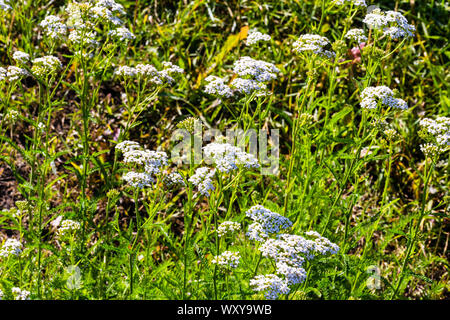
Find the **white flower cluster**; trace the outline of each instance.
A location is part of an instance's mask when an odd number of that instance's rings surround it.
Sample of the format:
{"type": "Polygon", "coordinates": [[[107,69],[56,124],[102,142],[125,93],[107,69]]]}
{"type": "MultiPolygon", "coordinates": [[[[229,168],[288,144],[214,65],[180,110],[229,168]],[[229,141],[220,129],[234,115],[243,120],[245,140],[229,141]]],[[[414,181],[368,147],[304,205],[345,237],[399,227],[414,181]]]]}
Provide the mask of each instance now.
{"type": "Polygon", "coordinates": [[[22,252],[22,245],[19,241],[15,239],[9,238],[4,243],[0,250],[0,257],[7,258],[11,256],[11,255],[15,256],[19,256],[22,252]]]}
{"type": "Polygon", "coordinates": [[[277,75],[280,71],[274,64],[260,60],[256,60],[246,56],[245,56],[234,62],[233,70],[239,77],[233,80],[230,85],[233,88],[238,92],[242,94],[250,94],[255,92],[259,95],[267,95],[266,86],[265,82],[273,80],[277,78],[277,75]]]}
{"type": "Polygon", "coordinates": [[[64,237],[64,236],[72,234],[77,231],[80,230],[81,226],[79,222],[67,219],[61,222],[58,228],[58,229],[57,233],[59,237],[64,237]]]}
{"type": "Polygon", "coordinates": [[[124,66],[120,66],[116,69],[115,73],[117,76],[121,76],[125,78],[132,78],[137,77],[140,79],[144,79],[148,81],[157,85],[161,85],[166,82],[171,84],[175,81],[172,76],[180,74],[185,71],[181,68],[176,66],[169,62],[163,62],[162,64],[164,68],[163,70],[159,71],[153,66],[148,64],[139,64],[134,67],[124,66]]]}
{"type": "Polygon", "coordinates": [[[194,186],[196,186],[200,194],[209,197],[210,195],[210,191],[214,191],[216,189],[215,188],[212,182],[215,173],[215,169],[211,169],[207,167],[199,167],[201,168],[197,168],[193,176],[190,177],[189,180],[194,186]]]}
{"type": "Polygon", "coordinates": [[[405,37],[413,37],[416,30],[414,26],[409,24],[407,20],[401,13],[394,11],[390,11],[384,12],[378,9],[377,9],[366,15],[363,21],[366,24],[371,28],[375,29],[379,29],[383,28],[383,34],[388,36],[394,39],[405,37]]]}
{"type": "Polygon", "coordinates": [[[7,0],[0,0],[0,10],[5,11],[11,10],[13,8],[6,2],[10,2],[7,0]]]}
{"type": "Polygon", "coordinates": [[[268,238],[270,234],[275,234],[279,232],[292,226],[292,222],[287,218],[277,213],[271,211],[260,205],[255,205],[246,211],[246,216],[250,218],[255,222],[249,225],[247,235],[250,240],[263,241],[268,238]]]}
{"type": "Polygon", "coordinates": [[[259,292],[263,292],[266,299],[272,300],[277,299],[280,294],[287,294],[290,292],[290,288],[287,286],[286,281],[274,274],[267,274],[265,275],[259,275],[250,280],[250,285],[254,290],[259,292]]]}
{"type": "MultiPolygon", "coordinates": [[[[312,239],[307,239],[301,236],[288,234],[281,234],[275,239],[270,238],[265,241],[259,249],[264,257],[269,258],[274,260],[276,264],[276,271],[277,281],[283,283],[283,288],[287,288],[284,293],[289,293],[289,286],[302,283],[306,280],[307,274],[303,266],[305,259],[310,260],[319,255],[336,254],[339,250],[338,246],[314,231],[304,233],[312,239]]],[[[274,299],[279,295],[274,295],[274,299]]]]}
{"type": "Polygon", "coordinates": [[[226,84],[225,83],[225,79],[215,76],[209,76],[205,78],[205,81],[209,83],[205,86],[204,92],[212,95],[216,95],[228,98],[234,95],[230,87],[226,84]]]}
{"type": "Polygon", "coordinates": [[[118,143],[115,148],[118,150],[122,151],[124,153],[135,150],[137,150],[141,149],[141,145],[140,147],[139,143],[133,141],[125,140],[125,141],[118,143]]]}
{"type": "Polygon", "coordinates": [[[376,109],[378,106],[378,102],[385,106],[400,109],[407,109],[408,107],[407,103],[403,100],[394,97],[394,92],[386,86],[379,86],[375,87],[368,87],[363,90],[361,94],[362,100],[360,104],[362,108],[371,109],[376,109]]]}
{"type": "Polygon", "coordinates": [[[256,30],[251,29],[251,30],[248,31],[247,39],[246,43],[248,46],[253,45],[259,42],[260,41],[264,41],[266,42],[271,40],[271,36],[267,34],[264,34],[256,30]]]}
{"type": "Polygon", "coordinates": [[[220,256],[216,256],[212,259],[211,263],[216,264],[220,267],[226,269],[233,268],[237,268],[239,264],[240,258],[240,256],[238,252],[226,251],[219,255],[220,256]]]}
{"type": "Polygon", "coordinates": [[[20,51],[15,51],[12,57],[16,62],[23,64],[28,63],[30,59],[30,55],[24,52],[20,51]]]}
{"type": "Polygon", "coordinates": [[[355,6],[367,7],[367,3],[366,5],[365,0],[334,0],[334,4],[339,5],[352,4],[355,6]]]}
{"type": "Polygon", "coordinates": [[[26,290],[21,290],[21,289],[17,287],[13,287],[11,290],[14,296],[15,296],[15,300],[29,300],[29,298],[30,292],[26,290]]]}
{"type": "Polygon", "coordinates": [[[124,27],[120,27],[116,29],[109,31],[108,35],[109,34],[112,37],[121,41],[130,40],[136,39],[135,38],[135,36],[128,28],[124,27]]]}
{"type": "Polygon", "coordinates": [[[437,117],[435,120],[428,118],[421,119],[419,123],[422,128],[426,131],[428,135],[434,136],[438,145],[450,145],[450,117],[437,117]]]}
{"type": "Polygon", "coordinates": [[[47,36],[53,39],[60,39],[66,36],[69,29],[70,31],[69,40],[74,44],[82,44],[98,46],[97,35],[94,31],[96,25],[100,23],[107,25],[112,24],[116,29],[111,30],[109,33],[112,37],[121,41],[132,39],[136,37],[124,26],[124,22],[116,15],[125,15],[124,7],[112,0],[95,0],[84,2],[78,2],[74,1],[68,4],[65,12],[69,15],[65,24],[60,17],[53,15],[47,16],[40,24],[47,36]]]}
{"type": "MultiPolygon", "coordinates": [[[[2,290],[0,288],[0,300],[2,300],[4,296],[4,294],[2,290]]],[[[0,3],[1,5],[1,1],[0,3]]]]}
{"type": "Polygon", "coordinates": [[[142,188],[150,186],[155,182],[153,175],[159,175],[162,171],[162,167],[168,165],[167,153],[160,151],[155,151],[144,149],[137,143],[132,141],[124,141],[117,144],[116,149],[123,152],[124,160],[125,163],[135,166],[144,166],[144,172],[139,172],[131,171],[126,173],[122,178],[131,186],[137,188],[142,188]]]}
{"type": "Polygon", "coordinates": [[[254,79],[259,82],[265,82],[273,80],[277,78],[277,73],[281,72],[274,64],[270,63],[260,60],[256,60],[251,58],[246,55],[235,62],[234,65],[233,71],[241,77],[250,77],[254,79]]]}
{"type": "Polygon", "coordinates": [[[425,134],[424,138],[432,142],[420,145],[421,151],[428,157],[433,157],[438,155],[446,151],[450,145],[450,117],[438,117],[434,120],[429,118],[425,118],[420,120],[419,124],[425,134]]]}
{"type": "Polygon", "coordinates": [[[231,145],[227,143],[214,143],[209,144],[203,148],[206,159],[211,160],[215,164],[217,169],[221,172],[228,173],[233,170],[237,169],[241,166],[248,169],[253,168],[259,168],[260,166],[255,156],[251,154],[247,153],[243,151],[239,148],[231,145]]]}
{"type": "Polygon", "coordinates": [[[45,56],[43,57],[34,59],[32,62],[33,63],[32,70],[33,74],[38,75],[36,76],[42,77],[50,75],[54,73],[58,70],[62,68],[62,64],[61,62],[57,57],[53,56],[45,56]]]}
{"type": "Polygon", "coordinates": [[[127,184],[134,188],[138,188],[140,189],[151,186],[155,181],[151,174],[144,172],[138,172],[130,171],[125,174],[122,178],[122,179],[126,181],[127,184]]]}
{"type": "Polygon", "coordinates": [[[225,221],[218,226],[217,232],[219,237],[222,237],[240,230],[241,229],[241,225],[237,222],[229,221],[225,221]]]}
{"type": "Polygon", "coordinates": [[[164,180],[164,184],[168,187],[170,187],[178,185],[185,186],[185,182],[183,178],[180,174],[176,172],[165,174],[163,180],[164,180]]]}
{"type": "Polygon", "coordinates": [[[100,45],[99,41],[96,40],[97,36],[97,33],[93,31],[84,30],[80,29],[75,29],[70,32],[68,39],[74,44],[80,45],[83,44],[96,47],[100,45]]]}
{"type": "Polygon", "coordinates": [[[45,17],[45,19],[41,21],[39,25],[44,29],[46,35],[49,37],[53,39],[57,39],[66,36],[68,28],[65,24],[61,22],[61,18],[57,16],[53,15],[48,15],[50,16],[45,17]]]}
{"type": "Polygon", "coordinates": [[[330,44],[329,40],[325,37],[319,35],[311,34],[305,34],[300,36],[298,40],[293,43],[293,50],[298,53],[312,53],[324,57],[331,59],[335,57],[336,55],[334,52],[324,49],[324,47],[330,44]]]}
{"type": "Polygon", "coordinates": [[[28,71],[26,69],[17,67],[15,66],[8,66],[6,70],[5,69],[0,67],[0,81],[7,79],[8,81],[12,82],[18,80],[23,77],[29,76],[30,75],[28,71]]]}
{"type": "Polygon", "coordinates": [[[360,29],[351,29],[346,33],[345,38],[352,40],[360,44],[367,41],[368,39],[364,32],[364,30],[360,29]]]}

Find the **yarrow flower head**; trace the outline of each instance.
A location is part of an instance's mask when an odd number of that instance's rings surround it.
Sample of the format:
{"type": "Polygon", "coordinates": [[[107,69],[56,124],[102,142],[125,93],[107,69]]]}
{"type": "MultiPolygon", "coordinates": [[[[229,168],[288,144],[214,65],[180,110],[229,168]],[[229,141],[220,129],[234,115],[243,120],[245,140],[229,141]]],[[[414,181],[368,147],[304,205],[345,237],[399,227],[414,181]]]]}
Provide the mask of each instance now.
{"type": "Polygon", "coordinates": [[[252,93],[256,93],[257,96],[265,96],[270,94],[267,90],[267,86],[263,83],[252,79],[236,78],[230,83],[231,87],[241,94],[251,95],[252,93]]]}
{"type": "Polygon", "coordinates": [[[46,35],[51,38],[53,39],[57,39],[63,37],[67,34],[67,27],[63,22],[62,24],[61,20],[62,19],[57,16],[53,15],[48,15],[44,20],[40,22],[40,26],[44,29],[46,35]]]}
{"type": "Polygon", "coordinates": [[[219,237],[223,237],[229,234],[231,234],[240,230],[241,229],[241,225],[237,222],[229,221],[225,221],[218,226],[217,232],[219,237]]]}
{"type": "Polygon", "coordinates": [[[253,45],[261,41],[265,41],[266,42],[271,40],[271,39],[270,35],[266,34],[264,34],[256,30],[250,29],[248,32],[247,39],[246,43],[248,46],[253,45]]]}
{"type": "Polygon", "coordinates": [[[32,70],[33,74],[38,75],[36,76],[42,77],[50,75],[54,73],[58,70],[62,68],[62,64],[61,62],[57,57],[53,56],[45,56],[43,57],[34,59],[32,62],[33,63],[32,70]]]}
{"type": "Polygon", "coordinates": [[[281,71],[273,64],[260,60],[256,60],[251,58],[246,55],[235,62],[234,65],[233,71],[241,77],[249,77],[259,82],[265,82],[273,80],[277,78],[277,74],[281,71]]]}
{"type": "Polygon", "coordinates": [[[26,64],[30,59],[30,55],[24,52],[20,51],[15,51],[12,57],[15,61],[21,64],[26,64]]]}
{"type": "Polygon", "coordinates": [[[258,161],[254,155],[244,152],[239,148],[231,145],[227,143],[214,143],[209,144],[203,148],[206,158],[210,160],[215,164],[218,171],[225,173],[229,173],[230,171],[238,169],[239,167],[243,167],[247,169],[256,168],[260,167],[258,161]]]}
{"type": "Polygon", "coordinates": [[[240,258],[240,256],[238,252],[226,251],[219,255],[220,256],[216,256],[210,261],[214,264],[217,264],[220,268],[225,269],[237,268],[239,264],[240,258]]]}
{"type": "Polygon", "coordinates": [[[346,33],[345,38],[352,40],[360,44],[367,41],[368,39],[364,32],[364,30],[360,29],[351,29],[346,33]]]}
{"type": "Polygon", "coordinates": [[[182,176],[179,173],[175,172],[171,172],[173,173],[168,173],[164,175],[163,180],[164,184],[168,187],[171,187],[179,185],[184,186],[186,185],[184,180],[182,176]]]}
{"type": "Polygon", "coordinates": [[[336,254],[339,250],[338,246],[314,231],[304,233],[309,239],[298,235],[284,234],[280,234],[276,239],[270,238],[265,241],[259,248],[262,255],[267,258],[273,259],[276,264],[276,274],[284,279],[287,286],[302,283],[305,281],[307,274],[303,266],[304,260],[311,260],[318,255],[324,256],[330,254],[336,254]]]}
{"type": "Polygon", "coordinates": [[[209,197],[210,195],[210,191],[214,191],[215,189],[214,184],[213,186],[212,180],[215,174],[215,169],[211,169],[207,167],[199,167],[201,168],[197,168],[193,176],[190,177],[189,180],[194,186],[196,186],[200,194],[209,197]]]}
{"type": "Polygon", "coordinates": [[[384,12],[379,9],[377,9],[368,14],[367,14],[363,21],[366,24],[373,29],[379,29],[383,28],[383,34],[388,36],[394,39],[405,37],[406,38],[414,36],[415,28],[414,26],[409,24],[407,20],[401,13],[394,11],[390,11],[384,12]]]}
{"type": "Polygon", "coordinates": [[[228,98],[234,95],[230,87],[226,84],[224,79],[214,76],[209,76],[205,78],[205,81],[209,83],[205,86],[204,92],[209,94],[227,98],[228,98]]]}
{"type": "Polygon", "coordinates": [[[9,238],[4,243],[0,250],[0,257],[7,258],[11,256],[19,256],[22,252],[22,245],[19,241],[15,239],[9,238]]]}
{"type": "Polygon", "coordinates": [[[361,108],[371,109],[375,109],[378,107],[378,103],[385,106],[400,109],[407,109],[408,107],[407,103],[404,100],[394,97],[394,92],[386,86],[379,86],[375,87],[368,87],[363,90],[361,94],[362,99],[361,104],[361,108]]]}
{"type": "Polygon", "coordinates": [[[13,287],[11,290],[15,298],[15,300],[29,300],[30,292],[26,290],[21,290],[21,289],[17,287],[13,287]]]}
{"type": "Polygon", "coordinates": [[[57,233],[58,237],[62,238],[69,235],[73,235],[75,233],[79,230],[80,230],[81,226],[79,222],[68,219],[66,219],[61,222],[58,228],[58,229],[57,233]]]}
{"type": "Polygon", "coordinates": [[[138,77],[138,79],[145,80],[149,82],[157,85],[161,85],[165,83],[172,84],[175,80],[172,76],[179,75],[185,71],[181,68],[176,66],[169,62],[163,62],[164,70],[158,71],[154,66],[147,64],[139,64],[135,67],[124,66],[120,66],[116,69],[114,73],[116,76],[120,76],[126,79],[138,77]]]}
{"type": "Polygon", "coordinates": [[[435,120],[430,118],[425,118],[420,120],[419,124],[421,128],[419,135],[428,142],[419,146],[421,150],[427,157],[435,157],[444,152],[448,150],[450,145],[450,117],[437,117],[435,120]]]}
{"type": "Polygon", "coordinates": [[[367,3],[366,5],[365,0],[334,0],[333,3],[337,5],[353,4],[355,6],[363,7],[367,7],[367,3]]]}
{"type": "Polygon", "coordinates": [[[121,178],[126,181],[128,185],[132,186],[130,187],[141,189],[147,187],[151,187],[155,180],[152,176],[152,175],[146,172],[137,172],[131,171],[124,174],[125,175],[121,178]]]}
{"type": "Polygon", "coordinates": [[[139,143],[133,141],[125,140],[125,141],[118,143],[115,148],[118,150],[119,150],[124,153],[135,150],[141,150],[142,148],[139,144],[139,143]]]}
{"type": "Polygon", "coordinates": [[[274,274],[268,274],[266,275],[259,275],[250,280],[250,285],[255,291],[259,292],[263,292],[266,299],[274,300],[278,298],[282,294],[287,294],[290,292],[290,288],[287,285],[286,281],[274,274]]]}
{"type": "Polygon", "coordinates": [[[5,12],[10,10],[13,8],[7,3],[10,1],[6,0],[0,0],[0,10],[5,11],[5,12]]]}
{"type": "Polygon", "coordinates": [[[251,240],[262,241],[266,238],[271,234],[276,234],[282,230],[292,227],[292,222],[288,218],[284,217],[277,213],[271,211],[260,205],[255,205],[246,211],[246,216],[252,219],[254,223],[250,225],[248,230],[247,235],[251,240]]]}
{"type": "Polygon", "coordinates": [[[120,41],[131,40],[135,39],[136,38],[135,36],[128,28],[124,27],[119,27],[119,28],[109,31],[110,32],[108,34],[112,37],[120,41]]]}
{"type": "Polygon", "coordinates": [[[325,37],[313,34],[305,34],[300,36],[298,40],[293,43],[293,48],[294,52],[301,53],[310,53],[314,54],[331,59],[335,57],[336,55],[334,52],[323,49],[330,44],[329,40],[325,37]]]}
{"type": "Polygon", "coordinates": [[[15,66],[8,66],[6,74],[6,77],[10,82],[18,80],[23,77],[29,76],[29,72],[26,69],[17,67],[15,66]]]}

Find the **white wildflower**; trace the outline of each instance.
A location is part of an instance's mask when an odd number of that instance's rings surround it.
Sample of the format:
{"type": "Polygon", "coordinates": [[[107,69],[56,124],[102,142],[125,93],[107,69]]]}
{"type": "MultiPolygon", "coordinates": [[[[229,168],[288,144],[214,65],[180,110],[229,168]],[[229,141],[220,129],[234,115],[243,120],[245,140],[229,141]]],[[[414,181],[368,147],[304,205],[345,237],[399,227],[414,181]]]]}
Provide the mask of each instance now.
{"type": "Polygon", "coordinates": [[[367,41],[368,39],[364,32],[364,30],[360,29],[351,29],[346,33],[345,38],[352,40],[360,44],[367,41]]]}
{"type": "Polygon", "coordinates": [[[64,237],[64,236],[72,234],[79,230],[80,230],[81,226],[79,222],[67,219],[61,222],[58,228],[58,229],[57,233],[59,237],[64,237]]]}
{"type": "Polygon", "coordinates": [[[12,255],[15,256],[19,256],[22,252],[22,245],[19,241],[15,239],[9,238],[4,243],[0,250],[0,257],[7,258],[12,255]]]}
{"type": "Polygon", "coordinates": [[[205,86],[204,92],[205,92],[212,95],[217,95],[221,97],[225,97],[228,98],[232,96],[233,94],[231,88],[226,84],[224,79],[214,76],[209,76],[205,78],[205,81],[209,83],[205,86]]]}
{"type": "Polygon", "coordinates": [[[255,222],[260,224],[264,233],[269,234],[275,234],[279,232],[292,226],[292,222],[288,218],[284,217],[277,213],[271,211],[267,209],[260,205],[256,205],[247,210],[246,215],[251,218],[255,222]]]}
{"type": "Polygon", "coordinates": [[[293,43],[293,50],[298,53],[311,53],[329,58],[335,58],[335,53],[324,49],[324,47],[330,44],[329,40],[325,37],[313,34],[305,34],[300,36],[298,40],[293,43]]]}
{"type": "Polygon", "coordinates": [[[199,167],[201,168],[197,168],[193,176],[190,177],[189,180],[194,186],[196,186],[200,194],[209,197],[210,195],[210,191],[214,191],[215,189],[213,184],[212,181],[213,178],[215,173],[215,169],[211,169],[207,167],[199,167]]]}
{"type": "Polygon", "coordinates": [[[48,15],[44,20],[40,22],[40,26],[45,30],[46,35],[53,39],[61,38],[67,34],[67,26],[63,23],[62,23],[60,18],[54,15],[48,15]]]}
{"type": "Polygon", "coordinates": [[[372,109],[376,109],[378,106],[378,102],[385,106],[400,109],[407,109],[408,107],[407,103],[401,99],[394,98],[394,94],[392,90],[385,86],[378,86],[376,87],[368,87],[363,90],[361,94],[362,99],[361,104],[361,108],[372,109]]]}
{"type": "Polygon", "coordinates": [[[271,39],[270,35],[264,34],[256,30],[252,30],[252,29],[248,31],[248,32],[246,44],[250,46],[251,45],[253,45],[259,42],[260,41],[270,41],[271,39]]]}
{"type": "Polygon", "coordinates": [[[235,62],[234,65],[233,71],[237,74],[242,77],[250,77],[259,82],[265,82],[273,80],[277,78],[277,75],[280,71],[274,64],[259,60],[252,59],[246,55],[235,62]]]}
{"type": "Polygon", "coordinates": [[[13,81],[19,80],[20,78],[25,77],[29,75],[29,73],[26,69],[17,67],[15,66],[8,66],[6,75],[8,80],[12,82],[13,81]]]}
{"type": "Polygon", "coordinates": [[[32,70],[34,74],[40,77],[50,75],[54,73],[58,70],[62,68],[62,64],[60,60],[56,57],[52,56],[45,56],[43,57],[34,59],[32,62],[33,64],[32,70]]]}
{"type": "Polygon", "coordinates": [[[15,296],[15,300],[29,300],[29,298],[30,292],[26,290],[21,290],[21,289],[17,287],[13,287],[11,290],[14,296],[15,296]]]}
{"type": "Polygon", "coordinates": [[[120,41],[131,40],[135,39],[135,36],[128,28],[124,27],[119,27],[119,28],[109,31],[108,35],[109,34],[112,37],[120,41]]]}
{"type": "Polygon", "coordinates": [[[274,274],[268,274],[266,275],[259,275],[250,280],[250,285],[255,291],[264,293],[266,299],[270,299],[272,300],[277,299],[280,294],[287,294],[290,292],[290,288],[287,285],[286,281],[274,274]]]}
{"type": "Polygon", "coordinates": [[[241,166],[248,169],[253,168],[259,168],[260,166],[255,156],[251,154],[244,152],[239,148],[231,145],[227,143],[211,143],[204,147],[204,153],[206,158],[216,164],[216,168],[221,172],[227,173],[233,170],[237,170],[239,166],[241,166]]]}
{"type": "Polygon", "coordinates": [[[212,260],[211,262],[218,265],[219,267],[227,269],[230,268],[237,268],[239,264],[240,256],[238,252],[226,251],[219,255],[220,256],[215,256],[212,260]]]}
{"type": "Polygon", "coordinates": [[[30,55],[24,52],[20,51],[15,51],[12,57],[16,62],[23,64],[27,63],[30,59],[30,55]]]}
{"type": "Polygon", "coordinates": [[[218,227],[217,232],[219,237],[221,237],[231,234],[240,230],[241,229],[241,225],[237,222],[229,221],[224,221],[226,222],[222,222],[218,227]]]}
{"type": "Polygon", "coordinates": [[[124,180],[132,187],[141,189],[146,187],[150,187],[155,180],[154,179],[151,175],[151,174],[144,172],[136,172],[130,171],[125,174],[122,178],[124,180]]]}

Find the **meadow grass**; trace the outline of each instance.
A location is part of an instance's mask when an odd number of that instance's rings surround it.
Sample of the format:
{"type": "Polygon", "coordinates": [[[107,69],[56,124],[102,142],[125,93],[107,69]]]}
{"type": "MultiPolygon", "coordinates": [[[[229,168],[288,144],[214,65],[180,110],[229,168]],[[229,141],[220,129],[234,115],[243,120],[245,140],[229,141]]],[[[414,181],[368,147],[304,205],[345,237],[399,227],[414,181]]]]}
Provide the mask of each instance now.
{"type": "Polygon", "coordinates": [[[289,299],[444,299],[449,297],[449,117],[449,7],[445,1],[366,1],[384,11],[399,11],[415,29],[412,36],[395,39],[363,22],[369,9],[344,1],[342,6],[331,0],[289,1],[120,1],[87,1],[66,10],[71,1],[0,1],[0,209],[0,299],[289,299]],[[207,146],[201,135],[208,129],[238,129],[279,134],[278,145],[272,138],[268,154],[279,152],[279,170],[273,174],[261,174],[268,162],[225,144],[211,146],[213,162],[199,161],[199,146],[207,146]],[[263,81],[239,73],[236,62],[247,56],[261,62],[243,62],[244,70],[262,68],[263,81]],[[177,146],[175,131],[188,137],[182,164],[169,155],[177,146]],[[324,48],[305,47],[301,35],[326,36],[324,48]],[[349,29],[365,29],[364,47],[345,37],[349,29]],[[254,44],[247,40],[254,29],[270,36],[254,44]],[[46,25],[41,22],[51,15],[61,18],[46,25]],[[241,86],[235,79],[250,80],[241,86]],[[220,158],[219,150],[232,155],[220,158]],[[26,53],[21,61],[17,51],[26,53]]]}

